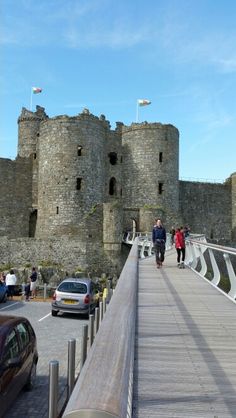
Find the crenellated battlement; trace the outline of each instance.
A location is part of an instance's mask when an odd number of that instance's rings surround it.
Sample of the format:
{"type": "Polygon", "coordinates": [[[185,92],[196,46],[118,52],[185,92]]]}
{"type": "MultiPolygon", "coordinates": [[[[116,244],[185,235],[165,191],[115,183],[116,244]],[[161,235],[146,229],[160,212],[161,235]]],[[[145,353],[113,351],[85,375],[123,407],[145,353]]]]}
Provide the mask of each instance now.
{"type": "Polygon", "coordinates": [[[149,123],[145,121],[146,122],[138,123],[133,123],[129,126],[122,125],[122,132],[124,133],[132,131],[141,130],[147,130],[145,129],[151,130],[158,129],[163,131],[170,130],[176,131],[179,132],[177,128],[173,125],[171,124],[153,123],[149,123]]]}
{"type": "Polygon", "coordinates": [[[18,119],[18,124],[23,121],[41,121],[48,118],[48,116],[45,112],[45,110],[43,107],[37,106],[36,107],[36,111],[34,112],[29,110],[24,107],[23,106],[21,114],[18,119]]]}

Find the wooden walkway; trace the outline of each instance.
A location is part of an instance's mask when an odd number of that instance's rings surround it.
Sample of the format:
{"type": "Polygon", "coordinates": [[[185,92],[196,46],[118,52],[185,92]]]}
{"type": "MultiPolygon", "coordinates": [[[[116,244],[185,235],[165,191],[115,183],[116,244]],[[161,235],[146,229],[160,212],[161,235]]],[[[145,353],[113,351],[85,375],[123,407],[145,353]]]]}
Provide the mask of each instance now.
{"type": "Polygon", "coordinates": [[[133,418],[153,418],[157,417],[166,418],[221,418],[236,417],[236,305],[188,268],[181,270],[177,268],[175,249],[166,253],[165,263],[161,269],[156,269],[154,258],[141,259],[139,262],[138,319],[137,324],[134,380],[133,418]]]}

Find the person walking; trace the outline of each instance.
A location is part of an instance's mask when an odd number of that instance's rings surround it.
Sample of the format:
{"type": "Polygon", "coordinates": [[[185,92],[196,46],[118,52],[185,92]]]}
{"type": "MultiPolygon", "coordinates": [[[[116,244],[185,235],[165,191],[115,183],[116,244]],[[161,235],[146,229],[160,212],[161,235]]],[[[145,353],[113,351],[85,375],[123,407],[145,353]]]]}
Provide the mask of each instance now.
{"type": "Polygon", "coordinates": [[[36,290],[37,274],[36,269],[34,266],[32,269],[32,273],[30,277],[30,286],[31,296],[32,298],[36,298],[36,290]]]}
{"type": "Polygon", "coordinates": [[[15,287],[17,280],[17,278],[15,274],[13,269],[10,269],[9,273],[6,275],[5,284],[6,282],[8,296],[12,301],[13,299],[15,287]]]}
{"type": "Polygon", "coordinates": [[[171,245],[173,246],[174,245],[174,241],[175,233],[176,232],[174,227],[173,225],[170,231],[171,239],[171,245]]]}
{"type": "Polygon", "coordinates": [[[166,231],[162,224],[161,220],[157,219],[152,231],[152,239],[154,247],[154,249],[156,257],[156,262],[157,268],[161,267],[163,262],[164,262],[165,251],[166,237],[166,231]]]}
{"type": "Polygon", "coordinates": [[[183,268],[184,268],[185,254],[185,238],[184,231],[183,227],[176,229],[175,240],[175,245],[177,253],[177,263],[178,267],[183,268]],[[181,257],[182,255],[182,259],[181,261],[181,257]]]}

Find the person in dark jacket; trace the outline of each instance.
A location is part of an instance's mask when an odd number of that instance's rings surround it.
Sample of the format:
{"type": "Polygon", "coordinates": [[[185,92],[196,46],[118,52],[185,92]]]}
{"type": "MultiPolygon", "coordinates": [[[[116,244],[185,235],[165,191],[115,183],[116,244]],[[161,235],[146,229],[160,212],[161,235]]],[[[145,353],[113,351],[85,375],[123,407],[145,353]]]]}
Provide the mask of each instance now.
{"type": "Polygon", "coordinates": [[[36,269],[34,266],[32,269],[32,273],[30,277],[30,289],[32,298],[36,298],[36,290],[37,278],[37,274],[36,269]]]}
{"type": "Polygon", "coordinates": [[[154,247],[156,258],[157,269],[161,267],[164,260],[165,252],[166,235],[166,231],[162,224],[160,219],[156,219],[156,224],[153,228],[152,235],[152,239],[154,247]]]}

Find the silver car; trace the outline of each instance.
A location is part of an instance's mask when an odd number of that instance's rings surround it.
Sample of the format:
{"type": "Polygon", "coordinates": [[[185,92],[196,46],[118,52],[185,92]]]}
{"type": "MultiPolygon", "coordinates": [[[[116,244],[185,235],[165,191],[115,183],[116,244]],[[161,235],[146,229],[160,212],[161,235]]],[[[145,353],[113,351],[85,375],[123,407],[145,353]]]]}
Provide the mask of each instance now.
{"type": "Polygon", "coordinates": [[[60,283],[54,293],[52,303],[52,310],[51,312],[52,316],[56,316],[58,312],[67,313],[71,313],[84,314],[87,318],[91,312],[99,305],[99,294],[96,290],[95,285],[91,279],[85,278],[67,278],[60,283]]]}

